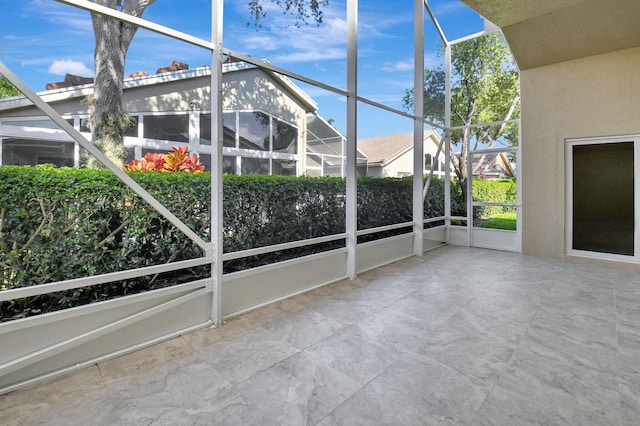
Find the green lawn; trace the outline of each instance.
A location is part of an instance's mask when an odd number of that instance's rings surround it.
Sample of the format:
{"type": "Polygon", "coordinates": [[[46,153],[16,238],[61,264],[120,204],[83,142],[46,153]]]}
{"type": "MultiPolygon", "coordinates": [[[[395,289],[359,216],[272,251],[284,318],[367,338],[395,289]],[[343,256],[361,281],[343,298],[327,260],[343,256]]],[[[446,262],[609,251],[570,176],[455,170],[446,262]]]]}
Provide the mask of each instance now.
{"type": "Polygon", "coordinates": [[[496,229],[509,230],[516,230],[516,215],[515,211],[510,213],[496,214],[488,219],[484,220],[478,225],[479,227],[496,229]]]}

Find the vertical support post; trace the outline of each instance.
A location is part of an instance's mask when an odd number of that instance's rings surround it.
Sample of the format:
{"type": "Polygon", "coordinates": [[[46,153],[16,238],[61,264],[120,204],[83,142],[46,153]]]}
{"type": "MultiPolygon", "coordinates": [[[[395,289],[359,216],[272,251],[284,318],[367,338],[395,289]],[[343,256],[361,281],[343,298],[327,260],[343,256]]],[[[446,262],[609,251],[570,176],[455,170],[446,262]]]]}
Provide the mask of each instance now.
{"type": "Polygon", "coordinates": [[[212,52],[211,67],[211,142],[212,147],[211,168],[211,246],[207,255],[211,257],[212,265],[212,276],[213,284],[211,321],[217,326],[222,325],[222,287],[223,267],[222,263],[223,245],[223,145],[222,137],[223,133],[222,124],[222,44],[223,22],[223,0],[212,0],[212,43],[215,47],[212,52]]]}
{"type": "Polygon", "coordinates": [[[189,139],[189,149],[190,153],[198,152],[198,147],[200,143],[200,117],[201,107],[199,101],[192,101],[188,115],[189,119],[188,137],[189,139]]]}
{"type": "MultiPolygon", "coordinates": [[[[79,168],[80,166],[80,146],[78,142],[74,140],[73,157],[74,163],[74,167],[79,168]]],[[[81,120],[77,115],[75,116],[74,117],[74,123],[73,125],[76,130],[80,131],[81,121],[81,120]]],[[[0,165],[1,163],[1,151],[0,153],[0,165]]],[[[1,150],[1,145],[0,147],[0,152],[1,150]]]]}
{"type": "Polygon", "coordinates": [[[346,272],[350,279],[356,279],[357,223],[357,124],[357,56],[358,52],[357,45],[358,0],[347,0],[347,109],[346,172],[346,207],[347,259],[346,272]]]}
{"type": "Polygon", "coordinates": [[[518,127],[518,145],[516,153],[515,151],[516,159],[516,224],[517,246],[518,253],[522,253],[522,177],[522,161],[521,163],[522,155],[521,156],[522,148],[522,132],[521,119],[517,121],[518,127]]]}
{"type": "Polygon", "coordinates": [[[445,140],[445,181],[444,186],[445,218],[446,233],[445,240],[447,244],[451,243],[451,159],[451,108],[451,45],[445,42],[445,106],[444,125],[445,127],[443,136],[445,140]]]}
{"type": "Polygon", "coordinates": [[[466,204],[467,212],[467,246],[472,246],[473,242],[473,197],[472,193],[473,189],[472,185],[473,177],[473,151],[470,149],[467,150],[468,155],[467,162],[467,180],[466,184],[467,196],[466,204]]]}
{"type": "Polygon", "coordinates": [[[414,134],[413,201],[413,230],[414,234],[413,249],[414,256],[422,256],[423,252],[424,206],[423,190],[424,186],[424,125],[423,121],[424,113],[424,102],[422,102],[424,89],[424,7],[423,0],[414,0],[414,117],[414,134]]]}
{"type": "Polygon", "coordinates": [[[80,166],[80,145],[76,142],[74,140],[74,155],[73,153],[74,161],[74,167],[79,168],[80,166]]]}

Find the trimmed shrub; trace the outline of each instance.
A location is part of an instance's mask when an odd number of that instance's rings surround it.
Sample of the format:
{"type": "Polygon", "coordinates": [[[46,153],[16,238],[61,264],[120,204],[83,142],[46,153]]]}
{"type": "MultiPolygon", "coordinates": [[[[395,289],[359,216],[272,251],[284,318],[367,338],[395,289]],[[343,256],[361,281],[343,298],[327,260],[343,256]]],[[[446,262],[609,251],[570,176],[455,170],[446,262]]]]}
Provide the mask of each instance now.
{"type": "MultiPolygon", "coordinates": [[[[510,179],[504,179],[502,180],[491,181],[473,180],[473,196],[475,201],[485,202],[506,203],[516,203],[516,185],[514,180],[510,179]]],[[[513,211],[513,207],[491,206],[483,206],[474,208],[474,218],[479,219],[485,219],[497,214],[506,213],[513,211]]]]}
{"type": "MultiPolygon", "coordinates": [[[[203,253],[201,249],[108,171],[42,166],[0,166],[0,290],[30,286],[201,257],[203,253]]],[[[345,181],[340,178],[319,178],[249,175],[244,176],[224,175],[223,243],[225,253],[341,233],[345,232],[345,181]]],[[[203,266],[19,300],[0,303],[0,321],[76,306],[211,276],[210,266],[203,266]]],[[[128,174],[206,241],[210,240],[210,174],[129,172],[128,174]]],[[[412,221],[412,177],[398,179],[358,178],[358,229],[366,229],[412,221]]],[[[343,239],[332,242],[224,262],[225,273],[241,270],[344,246],[343,239]]],[[[444,215],[443,180],[433,179],[425,204],[425,218],[444,215]]],[[[359,242],[410,232],[410,227],[363,236],[359,242]]],[[[453,206],[461,205],[461,200],[453,196],[453,206]]]]}

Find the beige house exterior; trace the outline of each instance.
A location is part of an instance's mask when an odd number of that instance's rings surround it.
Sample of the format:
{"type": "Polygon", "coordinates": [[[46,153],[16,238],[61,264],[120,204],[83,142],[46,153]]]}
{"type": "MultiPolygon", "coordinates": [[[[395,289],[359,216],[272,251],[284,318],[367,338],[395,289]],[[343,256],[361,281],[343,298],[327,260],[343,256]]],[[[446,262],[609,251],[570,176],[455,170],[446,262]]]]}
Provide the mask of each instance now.
{"type": "MultiPolygon", "coordinates": [[[[376,177],[401,177],[413,175],[413,133],[404,133],[358,140],[358,149],[368,158],[367,176],[376,177]]],[[[440,137],[433,129],[424,133],[424,174],[428,173],[435,164],[434,177],[444,177],[445,169],[445,163],[444,148],[437,156],[440,137]]],[[[450,169],[453,170],[453,164],[450,169]]]]}
{"type": "MultiPolygon", "coordinates": [[[[224,172],[240,174],[249,173],[299,175],[305,172],[307,115],[316,111],[318,105],[287,77],[239,63],[224,64],[223,84],[224,172]]],[[[135,120],[135,124],[127,133],[124,141],[128,160],[141,157],[147,152],[167,152],[174,146],[188,146],[190,152],[199,154],[202,162],[209,168],[211,161],[210,67],[206,66],[125,79],[123,107],[135,120]]],[[[46,117],[23,96],[0,99],[0,164],[38,164],[48,162],[58,165],[79,166],[80,154],[78,145],[46,117]]],[[[93,83],[40,92],[42,98],[86,136],[90,137],[87,125],[90,110],[86,98],[93,93],[93,83]]]]}
{"type": "MultiPolygon", "coordinates": [[[[544,0],[525,2],[501,0],[462,0],[501,28],[511,48],[520,70],[522,101],[522,163],[522,251],[527,254],[560,258],[570,253],[571,193],[568,143],[572,141],[620,137],[624,140],[635,140],[640,132],[640,27],[638,23],[640,4],[637,0],[617,0],[612,2],[597,0],[544,0]]],[[[638,262],[638,254],[625,261],[638,262]]],[[[635,223],[640,223],[636,207],[635,223]]],[[[636,206],[639,195],[635,189],[636,206]]]]}

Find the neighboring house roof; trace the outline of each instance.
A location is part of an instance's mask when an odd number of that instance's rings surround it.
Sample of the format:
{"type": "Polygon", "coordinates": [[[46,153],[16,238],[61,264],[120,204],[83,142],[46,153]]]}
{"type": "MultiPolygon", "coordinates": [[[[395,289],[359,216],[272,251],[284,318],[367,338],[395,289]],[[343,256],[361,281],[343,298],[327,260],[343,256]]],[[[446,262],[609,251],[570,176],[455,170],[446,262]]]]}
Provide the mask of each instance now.
{"type": "Polygon", "coordinates": [[[487,153],[482,156],[480,164],[475,164],[473,172],[474,176],[484,175],[486,176],[515,177],[515,171],[507,156],[501,152],[499,153],[487,153]]]}
{"type": "MultiPolygon", "coordinates": [[[[169,67],[159,68],[157,74],[147,75],[143,72],[135,73],[125,79],[124,84],[124,89],[134,88],[200,77],[211,76],[211,66],[204,66],[192,69],[180,69],[181,67],[171,66],[177,62],[173,61],[169,67]],[[177,71],[170,71],[173,67],[177,71]]],[[[66,80],[85,84],[62,87],[37,93],[47,103],[57,102],[80,97],[85,97],[93,93],[93,84],[92,79],[84,79],[74,76],[69,76],[66,80]]],[[[317,103],[287,77],[265,69],[264,72],[270,75],[289,91],[291,95],[301,102],[308,111],[314,111],[318,109],[317,103]]],[[[31,102],[24,95],[0,99],[0,111],[31,106],[31,102]]],[[[256,68],[254,65],[238,62],[223,64],[223,74],[256,68]]],[[[177,63],[183,65],[189,65],[177,63]]]]}
{"type": "MultiPolygon", "coordinates": [[[[358,149],[362,151],[367,157],[369,161],[369,165],[377,165],[384,166],[408,151],[413,149],[413,132],[398,134],[359,140],[358,143],[358,149]]],[[[439,135],[433,130],[425,131],[424,139],[431,138],[435,143],[439,143],[440,139],[439,135]]]]}

